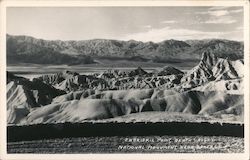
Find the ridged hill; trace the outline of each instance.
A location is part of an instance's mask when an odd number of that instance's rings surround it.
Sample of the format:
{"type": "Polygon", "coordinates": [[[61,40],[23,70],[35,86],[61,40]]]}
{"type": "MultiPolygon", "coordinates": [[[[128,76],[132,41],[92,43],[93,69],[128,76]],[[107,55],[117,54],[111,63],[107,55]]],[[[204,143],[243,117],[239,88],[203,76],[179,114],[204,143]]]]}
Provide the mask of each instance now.
{"type": "MultiPolygon", "coordinates": [[[[243,60],[230,60],[226,58],[217,57],[213,52],[207,51],[202,54],[201,60],[198,65],[186,73],[182,73],[177,69],[170,67],[166,67],[161,70],[165,75],[159,75],[147,72],[140,67],[130,71],[109,70],[100,74],[86,75],[81,75],[75,72],[66,71],[55,74],[42,76],[38,78],[34,78],[33,81],[7,73],[7,100],[8,124],[56,123],[71,122],[79,122],[101,120],[140,113],[151,111],[155,112],[180,113],[199,115],[204,117],[204,119],[214,117],[221,119],[229,119],[232,121],[239,121],[243,122],[244,108],[244,94],[243,90],[244,64],[243,60]]],[[[155,117],[160,121],[162,119],[155,117]]]]}
{"type": "MultiPolygon", "coordinates": [[[[152,111],[156,112],[177,113],[183,113],[191,115],[201,115],[209,117],[215,117],[221,119],[227,117],[231,117],[231,121],[243,120],[243,110],[244,106],[243,95],[233,95],[215,91],[215,92],[208,91],[204,92],[196,91],[189,91],[181,93],[165,90],[159,90],[149,89],[147,90],[131,90],[88,92],[76,92],[56,98],[54,103],[41,108],[38,108],[27,115],[24,120],[24,123],[28,124],[39,123],[83,122],[89,120],[100,120],[118,117],[125,115],[130,115],[138,113],[142,113],[152,111]]],[[[160,116],[157,120],[160,121],[160,116]]]]}
{"type": "Polygon", "coordinates": [[[184,74],[182,71],[176,68],[170,66],[167,66],[163,67],[163,68],[156,71],[155,73],[157,76],[161,76],[174,75],[184,74]]]}
{"type": "Polygon", "coordinates": [[[244,64],[242,60],[237,60],[233,61],[227,59],[219,58],[212,53],[208,52],[204,52],[200,61],[199,64],[185,74],[181,80],[181,81],[183,88],[189,89],[192,88],[203,85],[206,83],[213,81],[225,80],[229,80],[243,78],[244,74],[243,70],[244,68],[244,64]]]}
{"type": "MultiPolygon", "coordinates": [[[[139,86],[140,89],[128,89],[134,85],[144,85],[141,81],[149,85],[147,78],[156,80],[158,77],[146,77],[139,74],[134,77],[126,77],[133,80],[124,82],[124,77],[117,81],[114,81],[114,78],[106,78],[105,84],[111,82],[121,86],[127,86],[126,90],[106,90],[94,88],[90,89],[93,85],[97,85],[99,82],[98,78],[92,79],[85,75],[80,75],[76,73],[67,71],[57,74],[65,79],[58,83],[66,88],[81,83],[88,88],[75,91],[71,88],[70,92],[56,97],[47,105],[39,107],[29,101],[35,98],[34,94],[26,94],[33,91],[34,88],[26,88],[25,85],[15,85],[14,79],[24,80],[21,77],[16,78],[12,73],[8,78],[9,82],[7,86],[8,108],[8,123],[13,124],[55,123],[72,122],[83,122],[89,120],[100,120],[118,117],[125,115],[140,113],[151,111],[155,112],[178,113],[193,114],[202,116],[210,119],[214,117],[221,119],[230,119],[230,121],[243,121],[244,105],[243,96],[243,92],[231,93],[226,91],[231,89],[234,90],[242,90],[242,88],[238,88],[237,83],[242,84],[240,70],[243,64],[242,61],[231,61],[224,59],[218,58],[212,54],[208,53],[204,53],[201,63],[184,76],[184,81],[187,76],[192,76],[188,80],[195,80],[204,76],[204,80],[211,80],[203,83],[199,87],[195,86],[187,91],[177,91],[174,86],[170,89],[161,89],[153,85],[151,89],[142,89],[143,87],[139,86]],[[230,79],[219,76],[218,81],[216,77],[209,79],[206,76],[212,77],[218,73],[222,73],[227,75],[231,75],[230,79]],[[212,71],[217,64],[224,64],[218,70],[212,71]],[[223,89],[215,86],[223,86],[227,86],[223,89]],[[29,107],[35,107],[30,110],[29,107]]],[[[191,82],[185,81],[179,85],[187,84],[191,82]]],[[[119,75],[116,71],[108,73],[113,73],[119,75]]],[[[54,79],[49,83],[54,84],[54,79]]],[[[159,76],[167,78],[169,76],[159,76]]],[[[41,88],[47,90],[45,86],[41,88]]],[[[139,68],[134,71],[142,70],[139,68]]]]}
{"type": "Polygon", "coordinates": [[[56,88],[68,92],[74,91],[78,91],[84,89],[89,89],[106,90],[113,89],[111,90],[131,89],[135,89],[142,88],[140,89],[151,88],[170,88],[175,86],[179,84],[182,77],[184,73],[177,69],[170,67],[165,68],[159,71],[160,75],[157,75],[158,72],[154,73],[149,73],[144,70],[140,67],[132,70],[125,71],[115,70],[108,70],[98,74],[88,75],[81,75],[75,72],[65,71],[53,74],[43,75],[37,78],[33,78],[40,80],[49,85],[51,85],[56,88]]]}
{"type": "Polygon", "coordinates": [[[65,94],[65,92],[57,89],[38,80],[35,80],[31,81],[27,79],[20,77],[18,77],[8,72],[7,73],[7,111],[8,123],[14,123],[19,120],[26,116],[32,109],[32,108],[39,107],[50,104],[55,97],[60,95],[65,94]]]}

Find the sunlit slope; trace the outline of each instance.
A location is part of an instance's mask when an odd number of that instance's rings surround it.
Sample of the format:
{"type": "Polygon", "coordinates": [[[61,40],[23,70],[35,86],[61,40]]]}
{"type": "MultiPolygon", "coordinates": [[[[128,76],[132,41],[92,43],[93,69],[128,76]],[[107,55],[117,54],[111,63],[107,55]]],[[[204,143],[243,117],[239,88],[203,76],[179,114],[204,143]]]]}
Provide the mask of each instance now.
{"type": "Polygon", "coordinates": [[[234,115],[239,117],[243,117],[243,96],[239,95],[227,94],[223,92],[211,91],[207,92],[191,91],[166,95],[161,97],[151,89],[151,92],[142,90],[137,92],[137,94],[133,91],[129,91],[125,94],[120,91],[110,91],[99,94],[84,98],[74,98],[62,99],[49,105],[38,108],[35,110],[30,112],[23,120],[24,123],[50,123],[73,122],[81,122],[85,120],[95,120],[112,118],[135,113],[153,111],[160,111],[169,113],[174,112],[204,115],[209,115],[211,116],[221,114],[227,114],[234,115]],[[153,96],[157,96],[160,98],[153,98],[153,96]]]}
{"type": "MultiPolygon", "coordinates": [[[[7,98],[8,124],[15,124],[52,123],[73,122],[82,122],[88,120],[100,120],[114,118],[132,114],[136,117],[136,113],[156,112],[175,113],[215,117],[224,120],[229,118],[234,121],[243,121],[244,103],[243,80],[244,76],[243,72],[244,64],[242,60],[232,60],[220,58],[209,52],[204,52],[199,64],[189,71],[185,73],[172,67],[168,67],[148,73],[139,67],[131,71],[108,70],[102,73],[89,75],[81,75],[77,73],[67,71],[55,74],[42,76],[31,81],[8,73],[7,90],[7,98]]],[[[145,115],[145,121],[147,121],[146,114],[145,115]]]]}

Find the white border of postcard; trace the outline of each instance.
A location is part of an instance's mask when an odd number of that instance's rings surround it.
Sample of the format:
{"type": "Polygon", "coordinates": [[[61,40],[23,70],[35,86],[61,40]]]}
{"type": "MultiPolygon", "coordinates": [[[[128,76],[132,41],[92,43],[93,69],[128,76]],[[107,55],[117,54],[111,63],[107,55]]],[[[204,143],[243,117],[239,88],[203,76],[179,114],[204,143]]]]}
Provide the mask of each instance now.
{"type": "Polygon", "coordinates": [[[0,96],[0,101],[2,105],[0,107],[0,160],[27,160],[44,159],[48,160],[63,159],[67,160],[76,159],[81,159],[96,160],[107,159],[111,160],[115,159],[124,160],[142,159],[146,160],[165,159],[163,160],[169,159],[173,160],[180,159],[184,160],[185,159],[200,160],[204,159],[213,160],[225,160],[229,159],[246,160],[250,159],[249,156],[249,90],[249,17],[249,0],[236,0],[232,1],[222,0],[218,1],[208,0],[204,1],[200,0],[196,0],[182,1],[178,0],[174,1],[167,1],[169,0],[161,1],[148,0],[140,1],[142,0],[129,1],[125,0],[113,1],[108,0],[104,1],[92,0],[93,1],[65,0],[0,0],[1,7],[0,12],[1,19],[0,50],[1,73],[0,80],[1,89],[0,96]],[[173,153],[169,154],[106,154],[7,154],[6,125],[6,8],[9,7],[81,7],[92,6],[160,6],[244,6],[244,62],[245,66],[244,87],[244,135],[244,153],[236,154],[221,153],[207,154],[200,154],[195,153],[189,154],[184,153],[180,154],[173,153]]]}

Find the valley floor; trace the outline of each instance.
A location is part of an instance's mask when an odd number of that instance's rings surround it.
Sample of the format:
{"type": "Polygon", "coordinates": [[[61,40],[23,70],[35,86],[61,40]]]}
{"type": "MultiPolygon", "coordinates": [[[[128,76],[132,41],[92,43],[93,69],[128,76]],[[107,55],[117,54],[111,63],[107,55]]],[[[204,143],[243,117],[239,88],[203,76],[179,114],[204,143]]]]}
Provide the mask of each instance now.
{"type": "Polygon", "coordinates": [[[88,74],[99,73],[105,71],[109,69],[130,70],[133,70],[139,66],[143,68],[147,71],[153,71],[153,70],[161,68],[165,66],[171,66],[176,67],[182,70],[188,70],[190,69],[198,63],[198,60],[189,61],[174,63],[164,63],[142,62],[135,61],[119,60],[114,61],[108,60],[100,60],[100,63],[89,64],[81,65],[71,65],[73,66],[65,65],[53,65],[29,64],[25,63],[17,64],[11,64],[7,66],[7,71],[9,71],[16,74],[32,76],[33,75],[39,75],[55,73],[59,72],[63,70],[69,70],[83,74],[88,74]]]}

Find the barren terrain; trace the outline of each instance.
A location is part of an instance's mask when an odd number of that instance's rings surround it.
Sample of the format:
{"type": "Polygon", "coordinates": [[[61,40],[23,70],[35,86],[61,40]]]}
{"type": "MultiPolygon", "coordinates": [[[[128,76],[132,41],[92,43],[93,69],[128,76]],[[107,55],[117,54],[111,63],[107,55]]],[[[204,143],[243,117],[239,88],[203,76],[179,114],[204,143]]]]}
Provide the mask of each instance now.
{"type": "Polygon", "coordinates": [[[244,149],[244,139],[236,137],[214,136],[131,136],[127,137],[115,136],[113,137],[90,137],[72,138],[50,139],[16,142],[9,142],[7,147],[8,149],[8,153],[74,153],[243,153],[244,149]]]}
{"type": "Polygon", "coordinates": [[[165,153],[174,152],[186,153],[190,152],[197,153],[239,153],[243,151],[244,131],[244,88],[243,84],[244,74],[243,70],[244,64],[242,59],[233,60],[219,57],[208,51],[204,51],[200,60],[194,67],[185,66],[185,70],[178,67],[178,63],[174,66],[162,66],[158,63],[156,68],[152,66],[148,68],[139,67],[133,68],[129,67],[125,68],[96,68],[76,66],[71,67],[72,71],[64,70],[70,66],[49,66],[41,68],[35,65],[31,69],[26,67],[19,68],[11,66],[7,74],[7,97],[8,153],[93,153],[98,152],[102,153],[115,152],[161,152],[165,153]],[[151,142],[129,143],[124,141],[128,135],[140,139],[144,138],[155,139],[151,142]],[[155,141],[161,135],[165,141],[155,141]],[[51,71],[46,73],[47,69],[51,71]]]}

